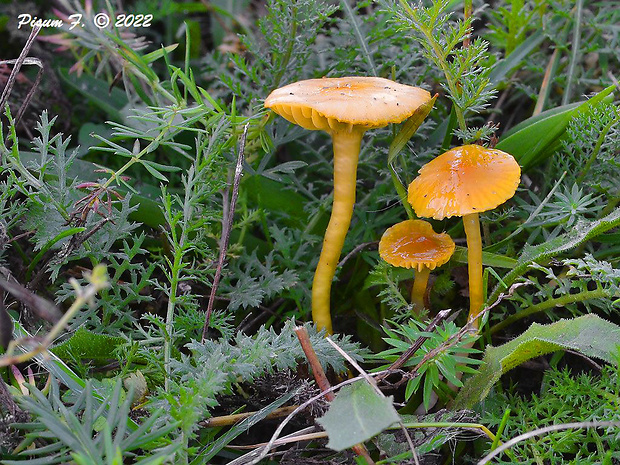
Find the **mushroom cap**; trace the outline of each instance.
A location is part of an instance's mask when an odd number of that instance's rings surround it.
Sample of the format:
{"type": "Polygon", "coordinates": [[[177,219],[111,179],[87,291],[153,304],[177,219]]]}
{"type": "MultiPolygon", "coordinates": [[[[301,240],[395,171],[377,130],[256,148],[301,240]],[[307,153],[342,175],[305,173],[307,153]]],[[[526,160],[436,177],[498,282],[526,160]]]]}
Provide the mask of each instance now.
{"type": "Polygon", "coordinates": [[[445,233],[435,233],[430,223],[422,220],[406,220],[387,229],[380,240],[379,251],[381,258],[391,265],[406,268],[414,268],[420,272],[424,266],[433,269],[446,263],[452,255],[455,249],[455,244],[449,235],[445,233]]]}
{"type": "Polygon", "coordinates": [[[509,154],[499,150],[486,148],[478,145],[465,145],[447,151],[422,167],[419,171],[419,176],[409,185],[408,200],[419,217],[431,217],[438,220],[450,217],[482,212],[492,209],[503,203],[514,195],[519,184],[521,169],[516,160],[509,154]]]}
{"type": "Polygon", "coordinates": [[[354,125],[365,129],[383,127],[390,123],[399,123],[414,114],[419,107],[431,100],[431,94],[423,89],[397,83],[387,79],[375,77],[343,77],[341,78],[324,78],[299,81],[274,90],[265,101],[264,106],[271,109],[289,121],[310,130],[323,130],[330,131],[351,130],[354,125]]]}

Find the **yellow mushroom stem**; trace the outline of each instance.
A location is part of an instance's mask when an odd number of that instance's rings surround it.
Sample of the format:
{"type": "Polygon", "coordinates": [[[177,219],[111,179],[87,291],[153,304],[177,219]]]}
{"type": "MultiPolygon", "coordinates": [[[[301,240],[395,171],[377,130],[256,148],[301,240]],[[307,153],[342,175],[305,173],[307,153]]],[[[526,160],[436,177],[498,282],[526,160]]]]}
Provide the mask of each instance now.
{"type": "Polygon", "coordinates": [[[314,277],[312,289],[312,317],[319,330],[325,329],[327,334],[332,334],[332,326],[330,310],[330,294],[332,281],[350,223],[355,202],[357,167],[361,142],[364,131],[359,128],[353,127],[345,131],[332,131],[334,158],[334,190],[332,212],[323,241],[323,245],[314,277]]]}
{"type": "Polygon", "coordinates": [[[415,311],[419,313],[425,307],[424,298],[431,269],[426,266],[422,266],[420,270],[415,272],[415,276],[411,294],[411,302],[415,307],[415,311]]]}
{"type": "Polygon", "coordinates": [[[482,309],[483,301],[482,262],[482,245],[478,212],[462,216],[467,240],[468,254],[468,269],[469,281],[470,309],[468,321],[474,320],[474,327],[478,330],[480,322],[477,318],[482,309]]]}

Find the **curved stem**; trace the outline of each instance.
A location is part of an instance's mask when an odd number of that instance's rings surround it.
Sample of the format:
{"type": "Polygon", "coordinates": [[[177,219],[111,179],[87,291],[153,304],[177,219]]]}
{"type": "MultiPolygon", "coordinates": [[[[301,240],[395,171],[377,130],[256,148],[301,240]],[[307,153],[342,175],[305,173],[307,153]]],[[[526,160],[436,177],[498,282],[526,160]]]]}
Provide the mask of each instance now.
{"type": "Polygon", "coordinates": [[[430,269],[424,265],[421,271],[416,271],[413,285],[411,295],[411,302],[414,304],[416,312],[420,312],[425,308],[424,299],[424,295],[426,290],[429,277],[430,273],[430,269]]]}
{"type": "Polygon", "coordinates": [[[614,291],[610,289],[598,288],[594,290],[584,291],[574,294],[568,294],[552,299],[547,300],[531,306],[522,310],[515,314],[509,316],[489,329],[489,334],[493,335],[511,324],[530,315],[538,313],[556,307],[562,307],[571,303],[581,302],[587,300],[602,298],[610,298],[615,297],[614,291]]]}
{"type": "Polygon", "coordinates": [[[470,310],[468,320],[470,321],[475,319],[474,324],[475,328],[479,329],[479,322],[477,318],[481,310],[483,303],[482,261],[482,245],[478,213],[474,213],[463,216],[463,223],[467,239],[468,253],[468,270],[469,280],[470,310]]]}
{"type": "Polygon", "coordinates": [[[330,297],[331,285],[351,219],[355,200],[357,165],[363,132],[354,128],[351,132],[336,132],[332,133],[334,156],[334,197],[331,217],[324,237],[322,249],[314,277],[312,291],[312,318],[318,329],[325,329],[328,334],[332,334],[332,327],[330,311],[330,297]]]}

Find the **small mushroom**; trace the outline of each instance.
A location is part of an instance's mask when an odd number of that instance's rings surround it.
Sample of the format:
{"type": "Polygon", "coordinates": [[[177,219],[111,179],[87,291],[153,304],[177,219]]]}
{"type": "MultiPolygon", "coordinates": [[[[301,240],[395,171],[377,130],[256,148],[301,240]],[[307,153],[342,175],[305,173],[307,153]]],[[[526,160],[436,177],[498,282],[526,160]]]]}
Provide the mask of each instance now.
{"type": "Polygon", "coordinates": [[[411,295],[411,301],[419,313],[424,307],[424,298],[430,271],[446,263],[452,255],[455,249],[455,244],[447,233],[435,233],[430,223],[422,220],[406,220],[387,229],[380,240],[379,247],[379,253],[382,259],[394,266],[416,269],[415,277],[411,295]]]}
{"type": "Polygon", "coordinates": [[[351,219],[355,200],[356,172],[362,137],[366,130],[385,126],[390,123],[400,123],[420,110],[426,117],[434,101],[428,92],[420,88],[399,84],[383,78],[367,77],[344,77],[315,79],[296,82],[275,90],[267,98],[264,105],[289,121],[310,130],[324,130],[332,136],[334,159],[334,197],[331,217],[325,235],[312,286],[312,317],[318,328],[331,334],[330,295],[331,285],[351,219]]]}
{"type": "Polygon", "coordinates": [[[493,209],[503,203],[514,195],[520,182],[520,166],[511,155],[496,149],[491,149],[476,145],[466,145],[449,150],[422,167],[417,178],[409,185],[408,200],[419,217],[431,217],[438,220],[454,216],[462,216],[468,245],[468,262],[470,305],[469,319],[477,329],[479,325],[478,317],[483,305],[482,270],[482,246],[478,213],[493,209]]]}

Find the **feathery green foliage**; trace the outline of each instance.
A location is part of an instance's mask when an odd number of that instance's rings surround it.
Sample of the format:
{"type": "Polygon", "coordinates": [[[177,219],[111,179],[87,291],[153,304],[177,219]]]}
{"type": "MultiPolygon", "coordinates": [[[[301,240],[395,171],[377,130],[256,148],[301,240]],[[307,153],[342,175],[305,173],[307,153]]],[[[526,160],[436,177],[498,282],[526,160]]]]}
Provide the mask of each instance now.
{"type": "MultiPolygon", "coordinates": [[[[52,325],[28,306],[29,292],[52,301],[62,310],[71,304],[83,272],[105,263],[111,284],[68,322],[47,359],[42,353],[32,365],[0,370],[20,406],[32,415],[32,421],[10,431],[27,438],[22,448],[0,441],[0,451],[9,462],[142,463],[248,463],[255,457],[227,447],[232,444],[265,442],[274,429],[264,417],[278,407],[303,402],[317,393],[292,322],[310,320],[310,289],[333,199],[332,146],[327,133],[298,128],[260,105],[274,88],[308,78],[374,75],[425,88],[434,97],[429,115],[365,133],[359,159],[356,204],[332,288],[331,305],[337,344],[368,371],[389,366],[421,336],[429,337],[403,368],[378,383],[404,412],[433,407],[446,422],[461,414],[442,411],[475,370],[484,348],[531,335],[530,325],[575,317],[566,334],[597,313],[617,325],[620,282],[617,257],[620,250],[619,113],[617,89],[620,12],[612,2],[498,1],[490,9],[469,1],[430,0],[332,1],[297,0],[182,2],[171,0],[139,0],[130,11],[114,0],[58,1],[59,13],[40,3],[38,18],[74,13],[83,15],[83,27],[42,30],[27,56],[40,58],[45,70],[40,87],[28,96],[34,77],[24,65],[13,83],[6,79],[11,62],[0,73],[9,102],[2,112],[0,144],[0,277],[24,285],[23,299],[0,294],[0,335],[27,337],[19,346],[36,345],[52,325]],[[414,272],[389,266],[379,258],[375,247],[385,229],[414,215],[406,202],[406,188],[424,164],[443,151],[468,142],[510,151],[522,166],[523,178],[515,198],[481,216],[488,311],[474,350],[464,328],[468,300],[467,249],[459,218],[432,221],[435,231],[447,231],[458,244],[452,260],[430,275],[427,310],[413,315],[409,301],[414,272]],[[244,410],[251,416],[233,426],[213,428],[204,420],[244,410]],[[133,21],[132,26],[95,27],[95,13],[133,21]],[[450,317],[427,335],[423,330],[438,310],[451,308],[450,317]],[[153,14],[148,28],[135,23],[139,15],[153,14]],[[243,171],[235,188],[234,162],[239,157],[243,171]],[[206,308],[212,308],[206,339],[202,340],[206,308]],[[140,385],[132,400],[121,386],[140,385]],[[59,380],[43,387],[50,372],[59,380]],[[39,387],[25,389],[24,378],[39,387]],[[233,210],[232,190],[239,194],[233,210]]],[[[514,412],[500,440],[546,423],[545,411],[562,419],[615,419],[613,368],[581,376],[549,372],[533,399],[496,394],[475,406],[487,425],[499,425],[506,407],[514,412]],[[580,398],[587,383],[602,389],[591,403],[580,398]],[[558,404],[576,398],[597,415],[558,404]]],[[[616,440],[609,430],[553,434],[555,452],[535,440],[501,459],[522,462],[613,460],[603,451],[616,440]]],[[[421,459],[466,463],[491,447],[484,439],[439,428],[412,434],[421,459]]],[[[308,327],[313,347],[333,386],[351,368],[325,339],[308,327]]],[[[16,58],[29,29],[15,27],[18,4],[0,13],[3,59],[16,58]]],[[[411,460],[411,451],[393,434],[365,444],[373,459],[411,460]]],[[[308,448],[287,446],[287,461],[352,461],[347,452],[330,454],[313,442],[308,448]]],[[[290,425],[298,429],[312,425],[324,403],[297,414],[290,425]]],[[[501,390],[503,368],[485,366],[486,387],[501,390]]],[[[10,403],[2,404],[1,426],[16,419],[10,403]]],[[[556,366],[560,352],[548,362],[556,366]]]]}

